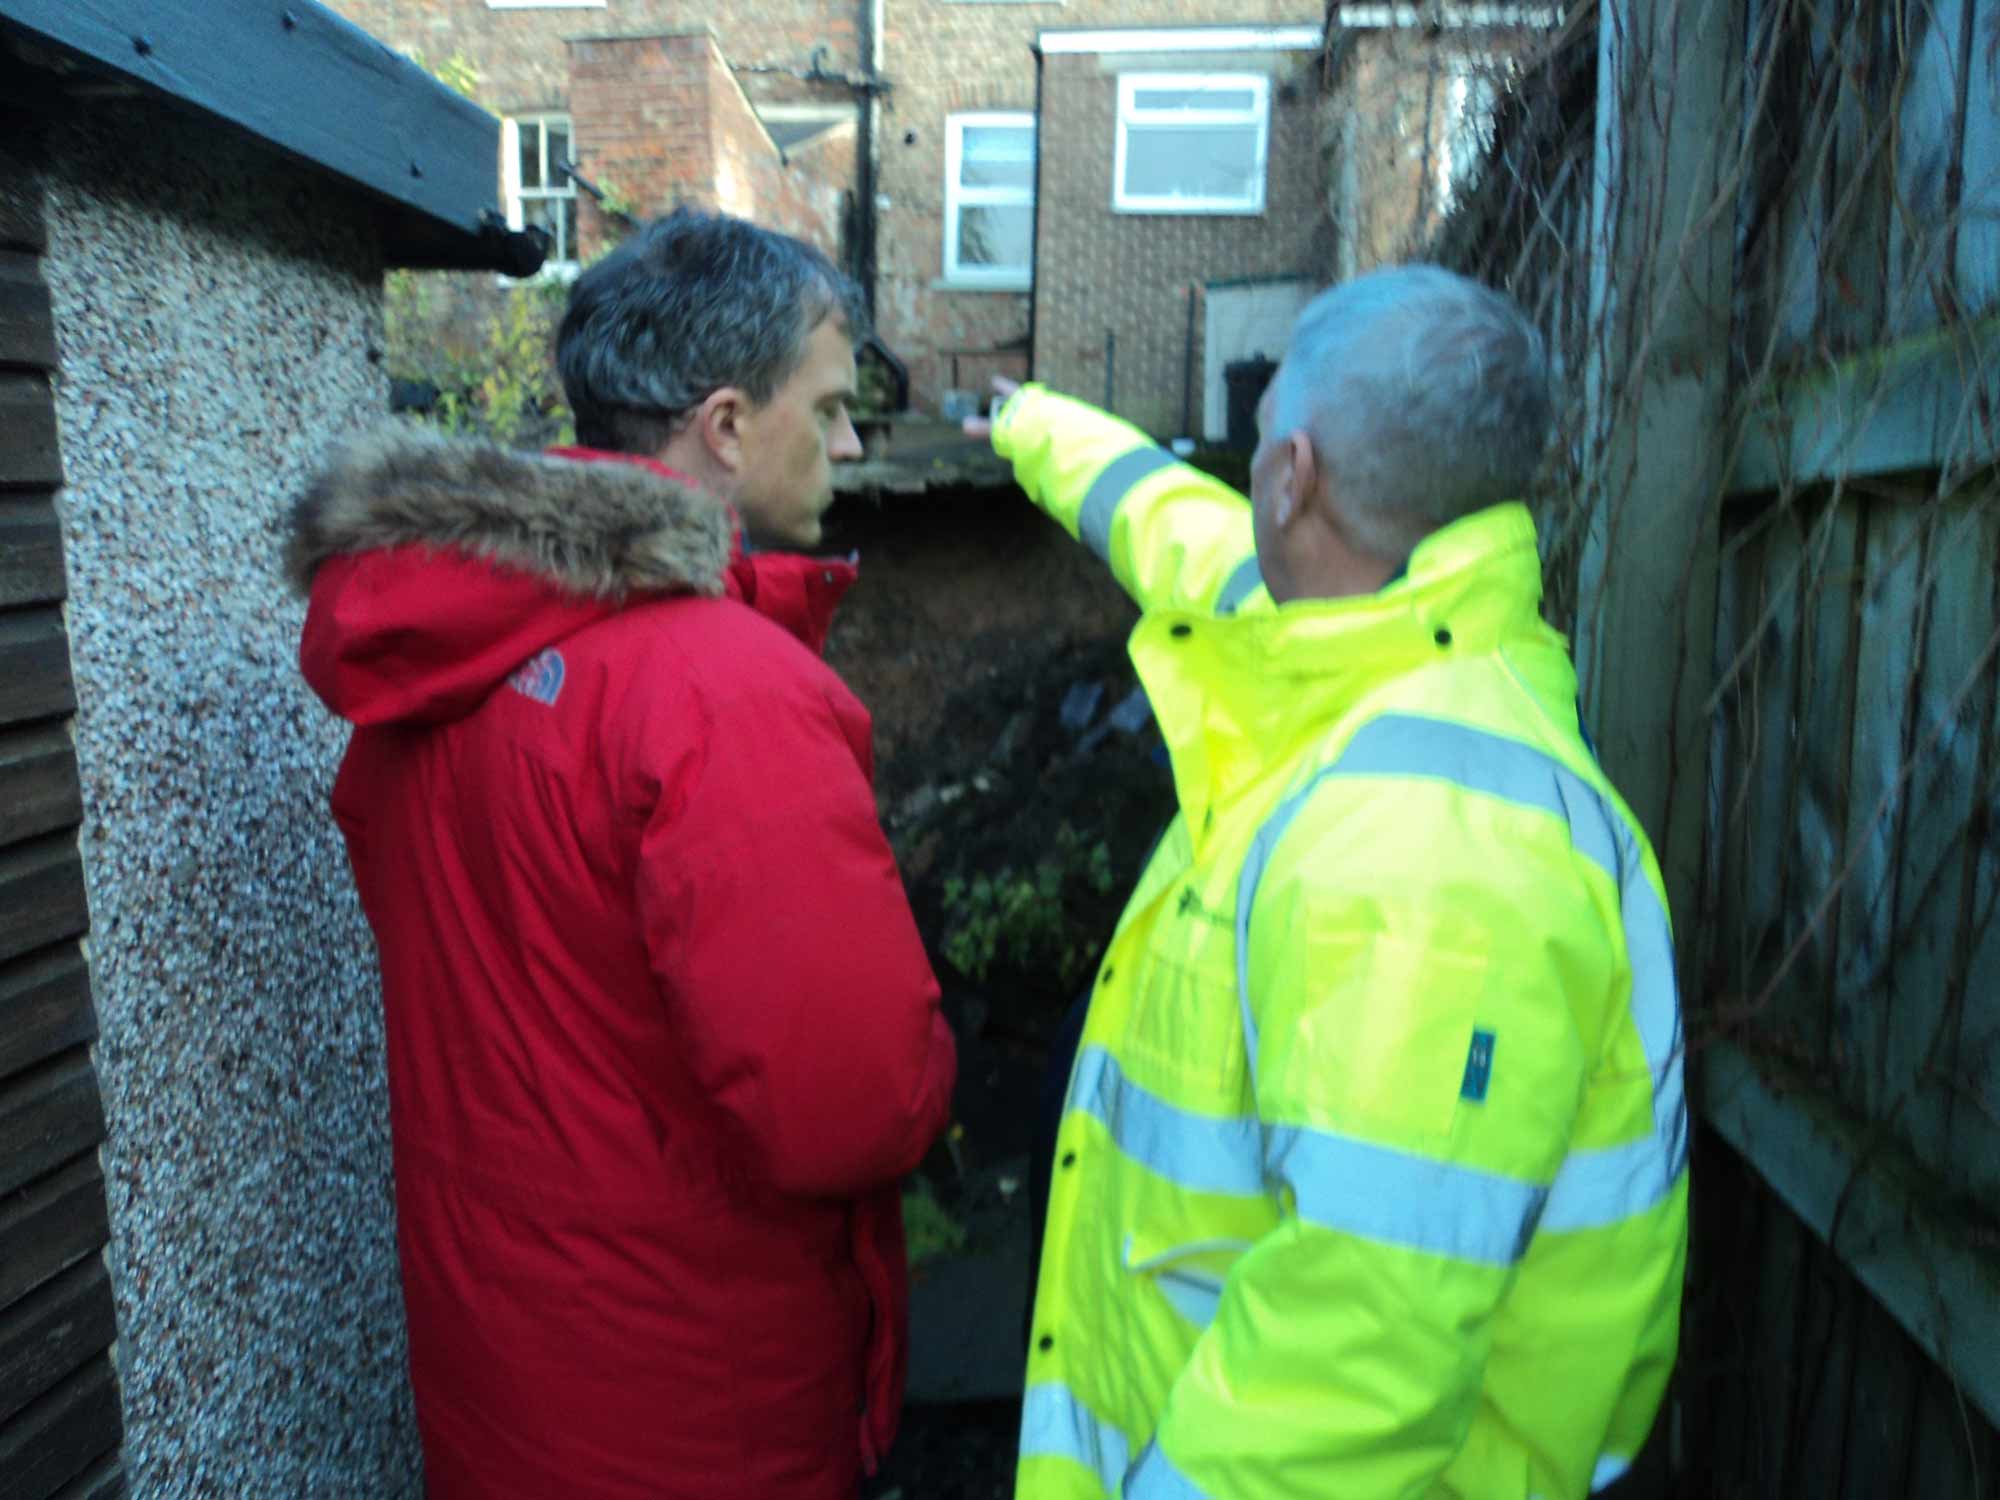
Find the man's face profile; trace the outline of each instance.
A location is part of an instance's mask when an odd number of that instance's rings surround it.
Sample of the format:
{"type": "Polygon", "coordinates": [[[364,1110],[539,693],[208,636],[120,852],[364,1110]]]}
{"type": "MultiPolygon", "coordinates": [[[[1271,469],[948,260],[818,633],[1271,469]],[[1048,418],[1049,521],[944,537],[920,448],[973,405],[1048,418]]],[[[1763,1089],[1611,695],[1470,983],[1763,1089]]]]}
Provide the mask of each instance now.
{"type": "Polygon", "coordinates": [[[856,371],[850,332],[844,320],[829,316],[808,335],[803,359],[766,402],[747,411],[741,420],[743,456],[733,500],[754,542],[807,548],[821,540],[821,517],[832,501],[831,463],[858,460],[862,449],[848,410],[856,394],[856,371]]]}

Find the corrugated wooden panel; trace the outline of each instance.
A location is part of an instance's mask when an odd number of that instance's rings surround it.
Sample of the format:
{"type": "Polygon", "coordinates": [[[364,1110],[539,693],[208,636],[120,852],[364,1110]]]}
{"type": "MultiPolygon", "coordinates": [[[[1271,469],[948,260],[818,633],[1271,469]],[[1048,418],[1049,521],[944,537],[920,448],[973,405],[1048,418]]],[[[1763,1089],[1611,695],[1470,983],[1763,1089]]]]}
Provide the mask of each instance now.
{"type": "Polygon", "coordinates": [[[1966,71],[1967,106],[1962,162],[1963,189],[1959,213],[1955,271],[1959,298],[1969,317],[2000,311],[2000,0],[1959,0],[1966,8],[1974,46],[1966,71]]]}
{"type": "Polygon", "coordinates": [[[94,1155],[87,1155],[64,1165],[21,1190],[0,1198],[0,1310],[9,1306],[58,1273],[99,1249],[109,1237],[104,1185],[94,1155]]]}
{"type": "Polygon", "coordinates": [[[64,727],[59,725],[0,732],[0,847],[79,823],[82,813],[78,767],[73,745],[64,727]]]}
{"type": "Polygon", "coordinates": [[[58,1493],[52,1500],[119,1500],[128,1493],[123,1464],[115,1453],[99,1461],[58,1493]]]}
{"type": "Polygon", "coordinates": [[[71,836],[61,833],[0,850],[0,963],[81,934],[88,926],[88,907],[81,863],[71,836]]]}
{"type": "Polygon", "coordinates": [[[0,487],[48,489],[62,484],[62,475],[55,413],[47,377],[37,373],[0,371],[0,487]]]}
{"type": "Polygon", "coordinates": [[[1784,841],[1786,848],[1786,951],[1798,954],[1782,986],[1798,998],[1781,1017],[1787,1033],[1781,1042],[1786,1053],[1824,1066],[1833,1051],[1832,988],[1839,933],[1838,882],[1846,855],[1859,571],[1866,533],[1861,508],[1851,501],[1821,508],[1805,532],[1798,567],[1803,604],[1798,689],[1793,708],[1792,791],[1784,825],[1759,831],[1784,841]]]}
{"type": "Polygon", "coordinates": [[[4,1422],[97,1354],[108,1348],[115,1337],[115,1313],[109,1280],[101,1259],[95,1256],[57,1277],[0,1315],[0,1424],[4,1422]]]}
{"type": "Polygon", "coordinates": [[[1906,1008],[1888,987],[1889,976],[1899,945],[1897,924],[1905,842],[1915,807],[1904,768],[1920,737],[1929,629],[1928,611],[1934,598],[1932,516],[1927,508],[1878,503],[1870,507],[1854,667],[1855,693],[1846,848],[1851,871],[1842,894],[1836,988],[1837,1055],[1845,1062],[1833,1070],[1833,1083],[1866,1119],[1887,1121],[1895,1097],[1907,1093],[1913,1080],[1888,1076],[1888,1041],[1896,1026],[1920,1023],[1914,1003],[1906,1008]]]}
{"type": "Polygon", "coordinates": [[[57,1168],[79,1153],[94,1147],[103,1139],[105,1123],[95,1079],[87,1056],[79,1050],[0,1084],[0,1192],[10,1192],[57,1168]]]}
{"type": "Polygon", "coordinates": [[[0,1079],[95,1038],[96,1028],[87,968],[76,944],[68,943],[0,967],[0,1079]]]}
{"type": "Polygon", "coordinates": [[[7,1485],[0,1493],[7,1500],[49,1500],[117,1447],[122,1435],[122,1420],[116,1382],[108,1359],[101,1355],[0,1428],[0,1473],[7,1485]]]}
{"type": "MultiPolygon", "coordinates": [[[[1938,1164],[1962,1189],[1977,1191],[1974,1180],[1954,1167],[1962,1160],[2000,1156],[2000,1134],[1970,1118],[1954,1140],[1952,1090],[1942,1086],[1936,1068],[1960,1052],[1964,997],[1954,995],[1951,981],[1969,891],[1967,862],[1978,860],[1982,761],[1990,752],[1988,729],[1994,710],[1994,581],[2000,562],[2000,515],[1957,502],[1939,516],[1929,553],[1921,622],[1924,633],[1916,659],[1922,670],[1903,684],[1913,709],[1905,733],[1914,762],[1893,856],[1898,870],[1893,925],[1876,916],[1870,924],[1887,944],[1888,965],[1880,986],[1887,1003],[1876,1059],[1871,1118],[1894,1122],[1920,1158],[1938,1164]]],[[[2000,999],[1994,994],[1981,1007],[1990,1010],[2000,999]]]]}
{"type": "Polygon", "coordinates": [[[70,713],[75,705],[67,641],[60,612],[49,607],[0,616],[0,725],[70,713]]]}
{"type": "Polygon", "coordinates": [[[17,250],[42,251],[46,246],[43,191],[35,159],[39,123],[36,119],[0,110],[0,246],[17,250]]]}
{"type": "Polygon", "coordinates": [[[1903,7],[1905,45],[1911,49],[1907,77],[1896,116],[1894,172],[1898,207],[1890,245],[1888,338],[1902,338],[1937,327],[1952,301],[1952,267],[1949,228],[1956,210],[1950,192],[1960,142],[1957,83],[1960,68],[1971,61],[1960,57],[1962,0],[1945,0],[1943,4],[1903,7]]]}
{"type": "Polygon", "coordinates": [[[14,499],[0,498],[0,608],[57,601],[66,595],[66,584],[60,527],[51,497],[31,496],[14,499]]]}
{"type": "Polygon", "coordinates": [[[1798,507],[1788,506],[1754,513],[1738,525],[1726,548],[1724,605],[1718,618],[1718,656],[1732,683],[1727,698],[1727,735],[1717,759],[1726,798],[1714,836],[1719,842],[1715,866],[1722,880],[1720,926],[1713,949],[1732,997],[1753,999],[1783,956],[1793,934],[1787,925],[1788,828],[1795,794],[1793,723],[1799,684],[1799,574],[1803,559],[1804,520],[1798,507]]]}
{"type": "Polygon", "coordinates": [[[58,362],[52,307],[49,290],[40,278],[38,259],[31,256],[0,251],[0,365],[53,372],[58,362]]]}

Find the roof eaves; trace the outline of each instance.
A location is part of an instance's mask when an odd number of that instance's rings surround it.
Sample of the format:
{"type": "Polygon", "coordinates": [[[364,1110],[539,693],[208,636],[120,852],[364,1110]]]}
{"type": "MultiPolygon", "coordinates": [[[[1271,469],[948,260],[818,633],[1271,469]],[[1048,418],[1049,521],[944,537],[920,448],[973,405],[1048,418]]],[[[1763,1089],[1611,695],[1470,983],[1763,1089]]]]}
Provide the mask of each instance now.
{"type": "Polygon", "coordinates": [[[0,0],[0,27],[27,34],[214,118],[350,183],[378,202],[391,264],[493,269],[529,275],[540,261],[529,240],[506,229],[496,196],[500,121],[367,33],[311,0],[0,0]]]}

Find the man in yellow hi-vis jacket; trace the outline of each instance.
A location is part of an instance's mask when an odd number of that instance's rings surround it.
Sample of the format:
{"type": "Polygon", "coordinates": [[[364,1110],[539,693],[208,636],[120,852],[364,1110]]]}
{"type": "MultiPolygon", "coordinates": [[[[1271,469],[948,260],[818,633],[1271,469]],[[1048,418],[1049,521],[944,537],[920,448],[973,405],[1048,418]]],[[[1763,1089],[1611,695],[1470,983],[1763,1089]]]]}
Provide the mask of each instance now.
{"type": "Polygon", "coordinates": [[[1583,741],[1566,642],[1542,622],[1535,526],[1520,503],[1551,426],[1541,343],[1509,300],[1446,272],[1418,267],[1363,276],[1309,305],[1261,407],[1249,503],[1104,414],[1031,385],[1012,393],[989,427],[1027,494],[1104,559],[1145,610],[1129,647],[1170,748],[1180,811],[1136,888],[1099,970],[1061,1121],[1031,1335],[1017,1494],[1023,1500],[1573,1498],[1610,1486],[1646,1440],[1674,1361],[1685,1252],[1687,1184],[1681,1024],[1664,890],[1648,842],[1583,741]]]}

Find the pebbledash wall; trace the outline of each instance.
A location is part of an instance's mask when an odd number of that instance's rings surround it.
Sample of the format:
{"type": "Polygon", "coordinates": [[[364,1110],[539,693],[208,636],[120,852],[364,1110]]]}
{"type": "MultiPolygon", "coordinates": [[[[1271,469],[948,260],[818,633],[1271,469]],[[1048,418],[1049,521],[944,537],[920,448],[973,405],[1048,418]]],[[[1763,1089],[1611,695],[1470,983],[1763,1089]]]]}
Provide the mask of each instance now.
{"type": "Polygon", "coordinates": [[[295,666],[301,607],[288,597],[276,566],[282,517],[332,438],[380,418],[385,393],[378,358],[382,256],[371,222],[315,177],[259,146],[154,105],[102,103],[51,128],[47,153],[47,259],[61,358],[57,402],[66,485],[60,493],[91,929],[87,945],[100,1029],[95,1055],[109,1129],[104,1148],[129,1482],[137,1495],[417,1495],[421,1485],[404,1366],[375,959],[325,797],[346,734],[308,693],[295,666]]]}

